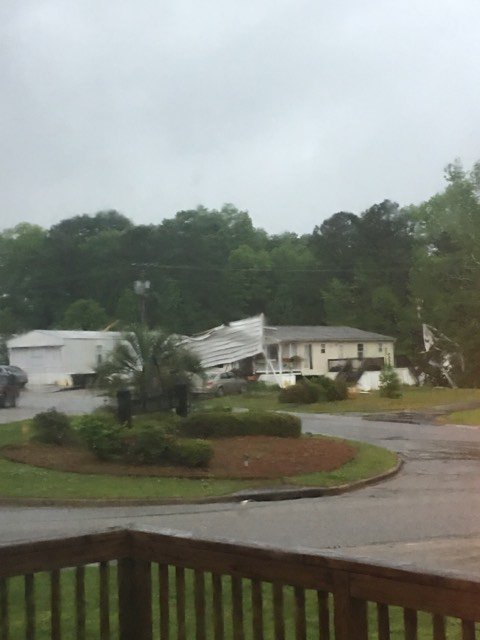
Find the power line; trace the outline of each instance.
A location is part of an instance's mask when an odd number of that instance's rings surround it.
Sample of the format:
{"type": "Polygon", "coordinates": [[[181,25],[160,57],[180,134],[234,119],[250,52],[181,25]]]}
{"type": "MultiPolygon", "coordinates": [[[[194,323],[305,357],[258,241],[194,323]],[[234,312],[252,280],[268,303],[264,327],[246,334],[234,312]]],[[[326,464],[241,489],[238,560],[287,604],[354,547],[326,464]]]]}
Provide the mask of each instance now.
{"type": "Polygon", "coordinates": [[[197,271],[234,272],[246,272],[275,273],[319,273],[344,272],[352,272],[355,267],[343,268],[325,268],[293,269],[273,267],[209,267],[193,265],[172,265],[156,263],[131,263],[131,266],[141,268],[154,268],[174,270],[197,271]]]}

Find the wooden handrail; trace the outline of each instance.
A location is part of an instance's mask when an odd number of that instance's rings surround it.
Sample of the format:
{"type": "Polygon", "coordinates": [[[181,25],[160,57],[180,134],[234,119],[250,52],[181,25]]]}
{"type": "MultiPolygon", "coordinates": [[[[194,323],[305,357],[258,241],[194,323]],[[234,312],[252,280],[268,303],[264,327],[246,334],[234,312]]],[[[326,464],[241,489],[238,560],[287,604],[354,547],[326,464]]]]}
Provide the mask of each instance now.
{"type": "Polygon", "coordinates": [[[472,637],[473,621],[480,621],[480,579],[451,572],[426,572],[404,567],[361,562],[331,553],[321,554],[306,550],[291,551],[257,545],[249,545],[221,540],[206,540],[170,531],[163,532],[143,529],[115,530],[24,543],[0,545],[0,629],[9,626],[5,592],[5,578],[25,576],[25,588],[27,635],[32,634],[35,619],[34,574],[41,571],[51,572],[52,607],[52,627],[59,638],[60,608],[59,569],[76,566],[76,598],[77,628],[81,637],[85,626],[84,565],[99,562],[101,639],[109,637],[108,580],[108,561],[116,561],[118,568],[118,603],[121,640],[151,640],[152,633],[152,563],[158,564],[158,594],[161,638],[168,638],[171,621],[177,625],[179,638],[186,637],[185,624],[186,591],[185,570],[193,570],[194,612],[198,639],[206,635],[205,574],[212,574],[211,590],[214,637],[223,637],[223,608],[226,597],[222,590],[222,576],[231,576],[230,599],[235,637],[242,638],[244,624],[243,579],[251,580],[251,607],[255,638],[261,638],[264,614],[262,584],[271,583],[272,610],[276,613],[275,628],[279,638],[284,634],[283,613],[285,609],[283,586],[293,587],[293,608],[296,639],[306,635],[305,590],[314,590],[318,597],[319,628],[327,635],[329,622],[329,593],[334,603],[335,640],[368,640],[367,602],[377,603],[379,638],[388,638],[388,604],[404,608],[405,638],[415,637],[418,611],[433,613],[434,638],[444,638],[445,616],[461,619],[463,638],[472,637]],[[175,587],[176,607],[175,614],[169,611],[171,596],[169,581],[175,587]],[[169,573],[168,567],[175,567],[174,573],[169,573]]]}
{"type": "Polygon", "coordinates": [[[68,537],[54,537],[36,541],[11,544],[0,543],[0,578],[78,566],[98,562],[113,560],[131,556],[132,539],[129,531],[119,529],[68,537]]]}

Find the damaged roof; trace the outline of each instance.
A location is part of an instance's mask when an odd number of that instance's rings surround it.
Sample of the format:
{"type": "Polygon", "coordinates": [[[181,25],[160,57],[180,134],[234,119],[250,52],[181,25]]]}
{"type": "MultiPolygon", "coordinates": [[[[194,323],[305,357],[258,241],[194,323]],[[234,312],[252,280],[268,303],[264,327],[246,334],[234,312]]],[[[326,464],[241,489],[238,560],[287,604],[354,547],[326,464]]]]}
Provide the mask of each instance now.
{"type": "Polygon", "coordinates": [[[246,358],[255,356],[263,351],[264,331],[264,318],[262,313],[261,315],[221,325],[205,332],[186,338],[184,343],[198,356],[203,367],[207,368],[240,361],[246,358]]]}

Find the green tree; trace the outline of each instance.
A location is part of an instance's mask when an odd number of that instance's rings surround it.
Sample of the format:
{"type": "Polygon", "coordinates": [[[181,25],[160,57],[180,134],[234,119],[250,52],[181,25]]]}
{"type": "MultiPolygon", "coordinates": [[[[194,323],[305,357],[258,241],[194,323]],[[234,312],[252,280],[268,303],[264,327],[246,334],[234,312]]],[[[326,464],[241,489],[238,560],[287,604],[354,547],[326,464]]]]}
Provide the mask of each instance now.
{"type": "Polygon", "coordinates": [[[337,278],[333,278],[329,284],[324,288],[323,294],[326,318],[328,324],[335,325],[356,326],[358,323],[358,313],[356,307],[357,302],[356,291],[353,285],[342,281],[337,278]]]}
{"type": "Polygon", "coordinates": [[[162,394],[168,394],[176,383],[183,382],[188,383],[191,375],[202,371],[198,358],[190,351],[184,347],[176,336],[168,335],[160,330],[151,330],[142,325],[134,325],[124,333],[121,340],[117,343],[109,356],[97,369],[98,385],[111,393],[126,384],[132,385],[135,394],[145,407],[148,398],[162,394]]]}
{"type": "Polygon", "coordinates": [[[34,328],[46,328],[50,319],[48,307],[57,300],[58,296],[50,300],[48,294],[49,285],[48,272],[45,268],[46,246],[47,233],[40,226],[23,223],[11,229],[6,230],[0,234],[0,294],[3,330],[7,332],[19,332],[23,330],[34,328]]]}
{"type": "Polygon", "coordinates": [[[230,252],[224,276],[225,288],[227,292],[228,306],[232,317],[226,320],[256,315],[267,310],[268,301],[271,297],[271,272],[272,266],[269,252],[264,249],[257,249],[246,244],[242,244],[230,252]]]}
{"type": "Polygon", "coordinates": [[[456,357],[452,378],[459,384],[480,385],[480,332],[480,297],[478,293],[480,286],[480,209],[478,175],[479,164],[475,165],[471,172],[466,172],[457,161],[446,168],[447,187],[443,191],[417,207],[412,207],[411,213],[416,222],[416,232],[419,244],[411,273],[411,294],[418,307],[419,317],[418,324],[422,321],[434,327],[451,341],[451,349],[464,357],[456,357]]]}
{"type": "Polygon", "coordinates": [[[324,317],[321,293],[321,285],[312,251],[308,244],[307,239],[298,237],[294,234],[286,234],[279,237],[277,242],[270,252],[272,267],[272,292],[267,308],[267,315],[272,322],[280,324],[301,324],[312,325],[324,323],[324,317]]]}
{"type": "Polygon", "coordinates": [[[345,324],[398,337],[398,350],[409,353],[412,349],[410,329],[414,316],[409,290],[409,278],[415,247],[414,225],[409,211],[400,209],[396,203],[386,200],[371,207],[358,216],[345,212],[337,213],[314,230],[311,240],[311,244],[319,274],[318,279],[319,287],[323,294],[326,321],[330,324],[345,324]],[[399,337],[400,326],[404,335],[399,337]]]}
{"type": "Polygon", "coordinates": [[[132,286],[124,290],[119,297],[114,313],[114,317],[121,325],[126,326],[134,324],[139,321],[140,316],[138,296],[133,291],[132,286]]]}
{"type": "Polygon", "coordinates": [[[69,305],[79,299],[92,298],[100,304],[111,314],[122,290],[126,285],[125,280],[127,276],[124,272],[124,261],[121,255],[120,246],[121,238],[131,230],[132,224],[127,218],[115,211],[106,211],[91,215],[79,215],[62,221],[49,230],[46,244],[47,260],[48,286],[57,293],[51,298],[55,300],[54,321],[59,322],[69,305]]]}
{"type": "Polygon", "coordinates": [[[96,330],[102,330],[107,325],[108,319],[104,309],[100,305],[99,303],[91,299],[80,299],[71,304],[67,309],[65,313],[61,324],[62,328],[67,329],[96,330]]]}
{"type": "Polygon", "coordinates": [[[353,282],[355,267],[360,250],[359,227],[361,222],[359,217],[352,213],[339,211],[326,220],[319,226],[315,226],[311,239],[311,246],[319,266],[324,271],[324,280],[334,278],[341,282],[348,283],[353,282]]]}

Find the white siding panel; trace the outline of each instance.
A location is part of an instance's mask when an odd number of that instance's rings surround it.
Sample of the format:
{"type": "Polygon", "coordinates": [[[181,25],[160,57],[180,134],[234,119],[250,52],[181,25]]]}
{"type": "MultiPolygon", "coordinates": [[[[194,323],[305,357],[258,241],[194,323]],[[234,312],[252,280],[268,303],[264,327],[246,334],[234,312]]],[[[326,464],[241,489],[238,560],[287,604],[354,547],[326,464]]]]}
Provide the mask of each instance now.
{"type": "Polygon", "coordinates": [[[91,338],[66,338],[63,355],[63,367],[66,374],[84,374],[93,373],[96,366],[97,348],[101,346],[102,355],[104,359],[113,348],[118,338],[115,336],[111,337],[107,336],[95,336],[91,338]]]}
{"type": "Polygon", "coordinates": [[[111,332],[49,331],[51,332],[31,332],[28,336],[28,346],[22,346],[27,344],[27,336],[23,336],[21,343],[9,342],[9,355],[11,364],[21,367],[28,373],[30,384],[71,384],[71,375],[93,373],[97,358],[97,350],[100,346],[103,358],[107,357],[120,337],[121,333],[111,332]],[[43,338],[42,333],[47,334],[50,341],[56,340],[61,342],[63,346],[39,346],[37,338],[43,338]],[[14,345],[22,344],[21,348],[14,345]]]}
{"type": "Polygon", "coordinates": [[[61,370],[61,347],[37,347],[39,348],[19,349],[10,349],[10,363],[15,366],[18,366],[30,373],[34,373],[57,372],[61,370]]]}
{"type": "Polygon", "coordinates": [[[10,364],[18,366],[27,372],[29,379],[29,384],[55,384],[60,379],[64,377],[62,366],[62,351],[63,347],[34,347],[30,348],[10,348],[9,353],[10,364]]]}
{"type": "Polygon", "coordinates": [[[263,349],[263,315],[234,322],[227,325],[222,325],[200,335],[186,338],[185,343],[200,359],[202,366],[206,368],[237,362],[246,358],[262,353],[263,349]]]}
{"type": "MultiPolygon", "coordinates": [[[[357,384],[358,390],[365,391],[378,390],[380,387],[380,371],[365,371],[362,375],[357,384]]],[[[410,386],[414,386],[416,384],[416,380],[412,375],[408,368],[395,368],[395,371],[399,377],[402,384],[410,386]]]]}

